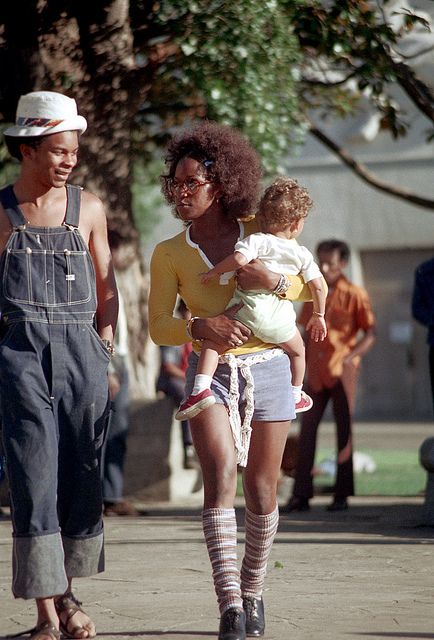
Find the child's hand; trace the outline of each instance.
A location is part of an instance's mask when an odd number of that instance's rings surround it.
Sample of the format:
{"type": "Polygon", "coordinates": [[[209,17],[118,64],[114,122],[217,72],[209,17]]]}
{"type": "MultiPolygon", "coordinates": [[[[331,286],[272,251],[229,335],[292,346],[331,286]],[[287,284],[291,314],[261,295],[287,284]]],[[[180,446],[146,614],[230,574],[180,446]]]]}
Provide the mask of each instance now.
{"type": "Polygon", "coordinates": [[[316,342],[324,340],[327,334],[327,329],[324,317],[319,315],[313,314],[310,319],[306,326],[306,331],[311,331],[311,339],[316,342]]]}
{"type": "Polygon", "coordinates": [[[201,278],[201,283],[204,284],[208,283],[216,274],[211,271],[213,270],[210,270],[210,271],[202,273],[199,274],[201,278]]]}

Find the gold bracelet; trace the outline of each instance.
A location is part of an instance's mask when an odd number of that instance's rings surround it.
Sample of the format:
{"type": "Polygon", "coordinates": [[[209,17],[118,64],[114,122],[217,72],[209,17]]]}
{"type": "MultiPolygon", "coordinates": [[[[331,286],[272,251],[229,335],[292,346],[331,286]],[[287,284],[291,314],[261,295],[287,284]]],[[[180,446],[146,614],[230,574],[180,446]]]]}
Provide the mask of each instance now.
{"type": "Polygon", "coordinates": [[[316,311],[311,312],[315,315],[319,316],[320,317],[324,317],[325,315],[325,313],[318,312],[316,311]]]}
{"type": "Polygon", "coordinates": [[[194,340],[199,341],[199,339],[195,339],[192,334],[192,326],[195,320],[199,319],[199,317],[191,317],[188,321],[186,325],[186,330],[187,334],[190,339],[190,340],[194,340]]]}

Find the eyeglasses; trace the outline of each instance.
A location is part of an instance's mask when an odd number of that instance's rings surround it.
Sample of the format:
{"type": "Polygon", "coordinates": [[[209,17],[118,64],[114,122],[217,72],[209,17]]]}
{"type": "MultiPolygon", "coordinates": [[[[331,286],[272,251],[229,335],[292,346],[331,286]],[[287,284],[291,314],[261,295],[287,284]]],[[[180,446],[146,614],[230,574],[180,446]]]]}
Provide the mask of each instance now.
{"type": "Polygon", "coordinates": [[[182,182],[177,182],[172,178],[165,178],[166,184],[169,192],[173,197],[184,191],[186,195],[194,195],[199,189],[201,187],[207,184],[211,184],[213,181],[200,181],[194,178],[188,178],[182,182]]]}

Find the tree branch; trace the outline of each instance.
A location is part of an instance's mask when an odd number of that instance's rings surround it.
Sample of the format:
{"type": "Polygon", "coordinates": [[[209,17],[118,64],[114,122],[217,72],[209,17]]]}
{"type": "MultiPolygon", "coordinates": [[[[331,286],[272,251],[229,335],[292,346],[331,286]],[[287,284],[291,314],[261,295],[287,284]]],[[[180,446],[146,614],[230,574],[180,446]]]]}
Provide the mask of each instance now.
{"type": "Polygon", "coordinates": [[[303,75],[300,81],[305,85],[310,86],[316,86],[320,87],[331,88],[341,86],[347,83],[351,79],[358,76],[360,73],[360,69],[356,69],[350,73],[340,80],[332,81],[325,81],[318,79],[311,79],[303,75]]]}
{"type": "Polygon", "coordinates": [[[390,45],[382,41],[374,35],[374,38],[381,47],[385,58],[396,76],[396,80],[407,95],[419,110],[423,113],[434,123],[434,95],[428,86],[418,77],[413,69],[407,64],[401,60],[396,60],[392,54],[390,45]]]}
{"type": "Polygon", "coordinates": [[[378,190],[382,191],[390,195],[411,203],[417,206],[434,211],[434,200],[418,196],[414,193],[408,190],[396,187],[378,178],[371,172],[367,168],[364,164],[358,162],[346,151],[332,140],[322,131],[310,123],[309,132],[331,151],[362,180],[378,190]]]}
{"type": "Polygon", "coordinates": [[[399,84],[417,107],[434,123],[434,96],[427,85],[419,79],[411,68],[403,62],[397,62],[390,58],[392,68],[396,75],[399,84]]]}
{"type": "Polygon", "coordinates": [[[434,50],[434,46],[430,46],[419,51],[414,54],[409,55],[397,50],[396,53],[404,60],[414,60],[417,58],[427,54],[434,50]]]}

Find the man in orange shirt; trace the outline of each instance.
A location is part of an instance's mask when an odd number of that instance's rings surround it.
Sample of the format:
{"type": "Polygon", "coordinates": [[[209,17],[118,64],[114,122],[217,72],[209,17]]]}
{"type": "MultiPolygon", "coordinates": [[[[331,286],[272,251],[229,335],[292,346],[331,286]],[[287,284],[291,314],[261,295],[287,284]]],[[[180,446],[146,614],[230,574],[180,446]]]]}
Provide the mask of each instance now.
{"type": "MultiPolygon", "coordinates": [[[[282,511],[305,511],[309,509],[309,500],[313,495],[312,469],[314,464],[317,430],[329,400],[332,400],[337,432],[337,471],[333,502],[326,509],[333,511],[348,509],[347,497],[354,494],[352,451],[352,415],[361,357],[371,348],[375,340],[375,320],[368,294],[364,289],[353,284],[344,276],[343,271],[349,261],[350,251],[347,243],[337,240],[326,240],[317,245],[318,262],[329,288],[325,314],[328,334],[324,341],[316,342],[305,336],[306,346],[307,380],[306,391],[313,398],[313,408],[302,416],[299,446],[299,454],[292,497],[282,511]]],[[[312,313],[311,303],[305,303],[298,322],[305,326],[312,313]]]]}

